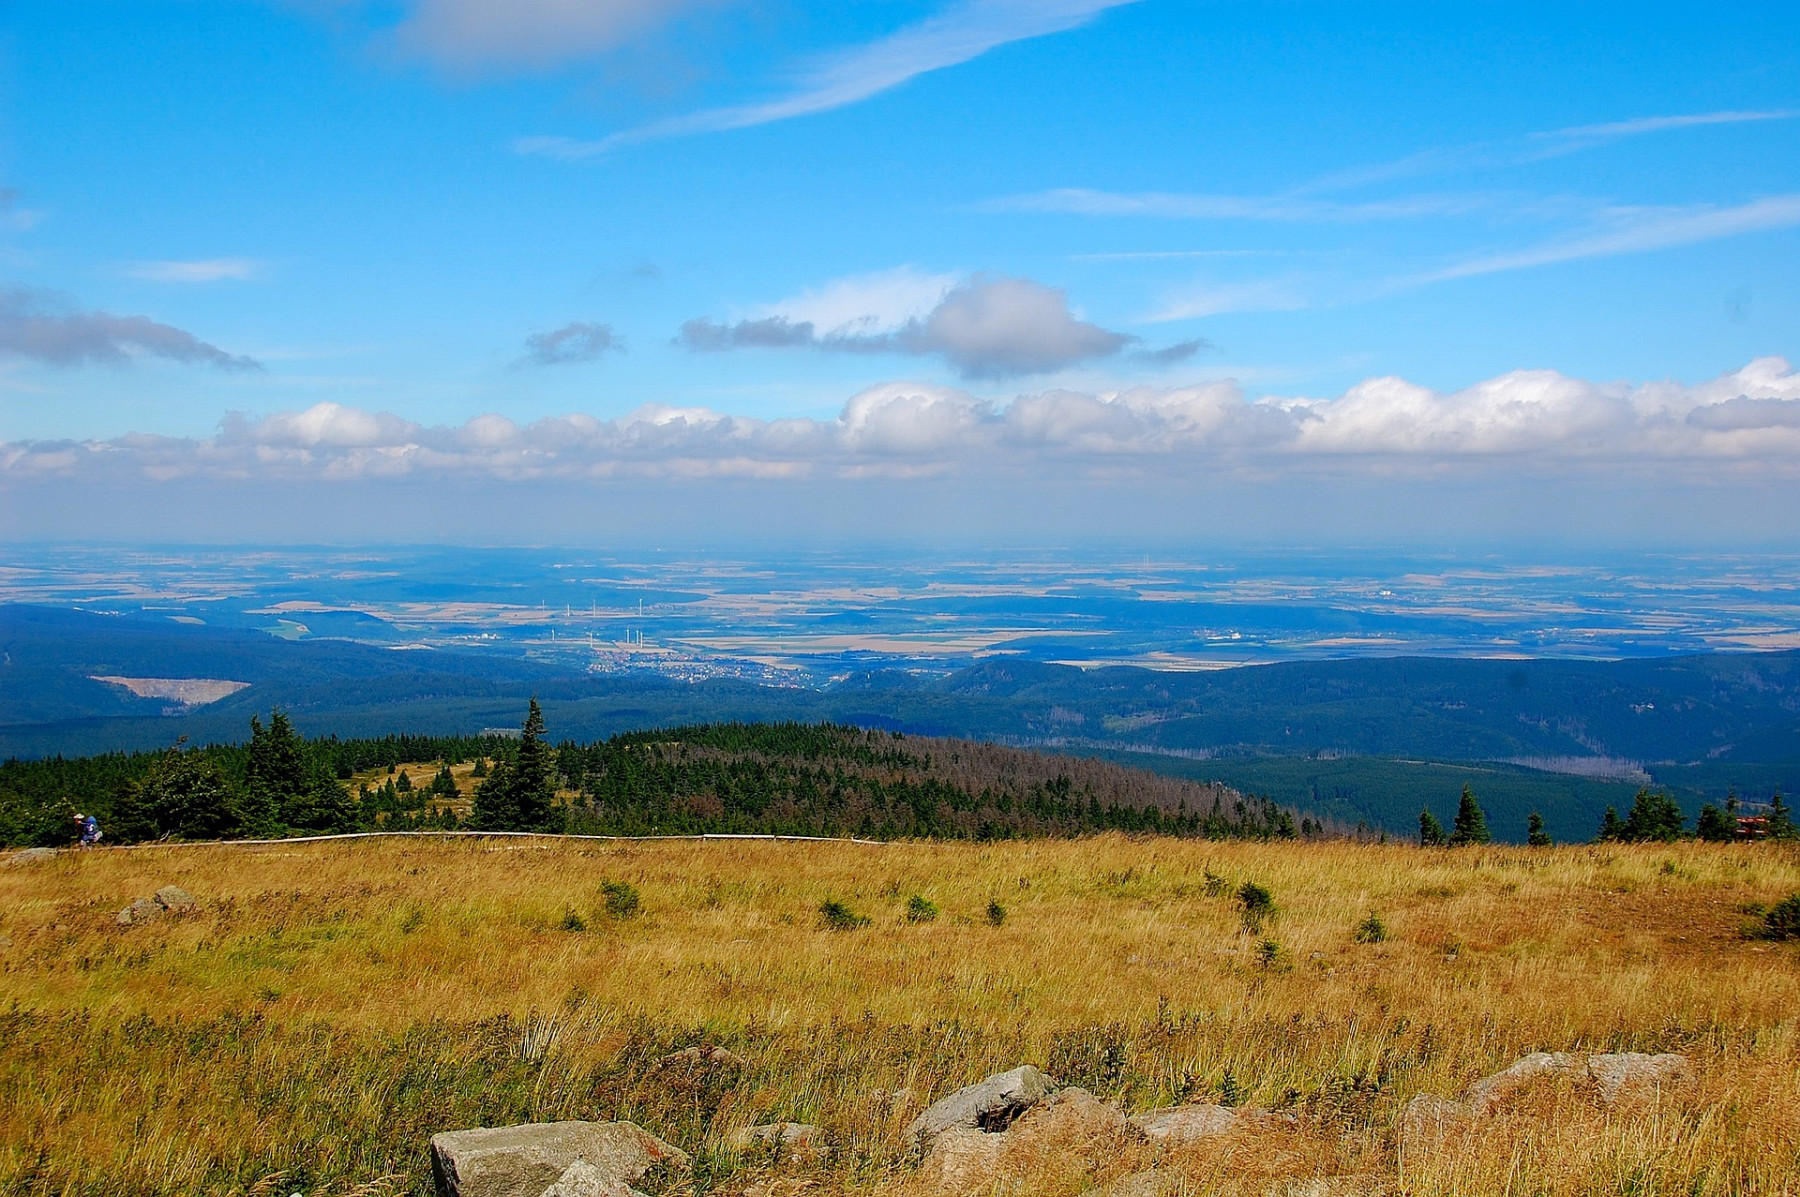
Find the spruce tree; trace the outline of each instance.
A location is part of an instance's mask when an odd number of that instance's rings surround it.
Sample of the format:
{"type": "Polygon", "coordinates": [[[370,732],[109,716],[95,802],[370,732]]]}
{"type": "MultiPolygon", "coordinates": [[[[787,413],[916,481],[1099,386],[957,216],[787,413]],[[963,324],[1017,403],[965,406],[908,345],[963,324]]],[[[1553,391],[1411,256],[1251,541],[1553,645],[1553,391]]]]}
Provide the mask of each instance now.
{"type": "Polygon", "coordinates": [[[214,762],[201,750],[184,751],[177,745],[152,767],[139,792],[159,834],[189,839],[215,839],[225,837],[239,826],[239,815],[227,781],[214,762]]]}
{"type": "Polygon", "coordinates": [[[1446,834],[1441,822],[1428,810],[1422,810],[1419,817],[1419,842],[1422,847],[1434,847],[1443,846],[1446,841],[1446,834]]]}
{"type": "Polygon", "coordinates": [[[1615,807],[1610,805],[1606,807],[1601,826],[1596,836],[1596,842],[1611,842],[1618,841],[1624,838],[1624,826],[1619,818],[1615,807]]]}
{"type": "Polygon", "coordinates": [[[252,735],[245,781],[244,823],[254,833],[272,833],[279,824],[305,828],[309,823],[296,820],[311,804],[312,781],[302,741],[283,712],[274,710],[266,731],[254,715],[251,722],[252,735]]]}
{"type": "Polygon", "coordinates": [[[1729,842],[1735,838],[1736,825],[1734,820],[1730,818],[1717,806],[1710,802],[1703,805],[1696,820],[1696,835],[1699,840],[1711,842],[1729,842]]]}
{"type": "Polygon", "coordinates": [[[1469,785],[1463,787],[1449,843],[1457,846],[1486,844],[1492,840],[1484,815],[1469,785]]]}
{"type": "Polygon", "coordinates": [[[1644,788],[1639,790],[1622,828],[1620,838],[1635,842],[1671,842],[1681,837],[1684,831],[1685,821],[1678,804],[1666,794],[1644,788]]]}
{"type": "Polygon", "coordinates": [[[1779,840],[1791,840],[1800,837],[1800,828],[1797,828],[1778,788],[1772,795],[1769,814],[1765,817],[1769,838],[1779,840]]]}
{"type": "Polygon", "coordinates": [[[1547,847],[1552,845],[1553,841],[1546,829],[1544,821],[1540,813],[1534,811],[1528,816],[1527,845],[1537,847],[1547,847]]]}
{"type": "Polygon", "coordinates": [[[552,749],[544,742],[545,723],[536,697],[530,700],[527,718],[523,726],[518,752],[512,766],[513,806],[517,820],[516,829],[532,831],[562,831],[565,819],[564,811],[556,804],[556,778],[552,749]]]}

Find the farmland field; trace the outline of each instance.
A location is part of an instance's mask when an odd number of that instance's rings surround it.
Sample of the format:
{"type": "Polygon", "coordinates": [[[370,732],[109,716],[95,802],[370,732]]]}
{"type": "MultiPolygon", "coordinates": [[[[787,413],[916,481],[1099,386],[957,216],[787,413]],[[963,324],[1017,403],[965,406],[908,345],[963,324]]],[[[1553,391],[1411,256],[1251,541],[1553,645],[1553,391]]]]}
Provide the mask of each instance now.
{"type": "MultiPolygon", "coordinates": [[[[1800,964],[1792,945],[1746,937],[1757,911],[1800,888],[1800,856],[1777,844],[1424,849],[1349,843],[1230,843],[1114,836],[989,844],[391,838],[266,846],[168,846],[72,853],[0,872],[0,1193],[430,1193],[426,1141],[435,1130],[559,1118],[632,1119],[695,1155],[693,1171],[662,1179],[672,1192],[921,1192],[902,1131],[921,1107],[959,1085],[1026,1062],[1132,1111],[1195,1099],[1293,1114],[1179,1152],[1162,1166],[1192,1192],[1771,1193],[1800,1190],[1800,964]],[[1534,1050],[1684,1052],[1694,1062],[1693,1084],[1609,1108],[1572,1086],[1549,1084],[1439,1151],[1398,1153],[1400,1112],[1417,1093],[1448,1094],[1534,1050]],[[779,1119],[820,1124],[833,1150],[807,1164],[733,1153],[730,1131],[779,1119]],[[675,1076],[655,1062],[696,1043],[729,1047],[743,1066],[675,1076]],[[123,927],[115,912],[171,883],[192,893],[196,906],[123,927]],[[1247,881],[1268,889],[1276,910],[1252,928],[1237,894],[1247,881]],[[869,921],[833,930],[819,913],[827,901],[869,921]],[[1356,935],[1374,913],[1386,934],[1356,935]]],[[[1036,1160],[1010,1191],[1072,1194],[1148,1166],[1143,1146],[1106,1152],[1068,1148],[1036,1160]]]]}

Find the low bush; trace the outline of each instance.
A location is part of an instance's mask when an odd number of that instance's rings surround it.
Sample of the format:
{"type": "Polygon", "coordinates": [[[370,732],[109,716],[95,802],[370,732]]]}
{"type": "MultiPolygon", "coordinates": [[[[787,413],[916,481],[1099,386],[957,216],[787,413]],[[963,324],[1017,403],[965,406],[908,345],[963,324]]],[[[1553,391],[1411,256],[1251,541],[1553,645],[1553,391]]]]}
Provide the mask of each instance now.
{"type": "Polygon", "coordinates": [[[938,906],[922,896],[915,894],[906,902],[905,919],[911,923],[923,923],[935,920],[939,914],[938,906]]]}
{"type": "Polygon", "coordinates": [[[603,908],[608,917],[619,919],[625,919],[633,917],[641,911],[641,900],[639,892],[633,885],[625,882],[609,880],[601,883],[600,890],[603,908]]]}
{"type": "Polygon", "coordinates": [[[819,908],[821,923],[824,928],[833,931],[845,931],[852,930],[869,925],[870,919],[866,916],[860,915],[847,905],[834,899],[825,901],[819,908]]]}
{"type": "Polygon", "coordinates": [[[1357,926],[1354,933],[1354,942],[1361,944],[1372,944],[1384,942],[1387,937],[1387,929],[1379,913],[1371,911],[1357,926]]]}

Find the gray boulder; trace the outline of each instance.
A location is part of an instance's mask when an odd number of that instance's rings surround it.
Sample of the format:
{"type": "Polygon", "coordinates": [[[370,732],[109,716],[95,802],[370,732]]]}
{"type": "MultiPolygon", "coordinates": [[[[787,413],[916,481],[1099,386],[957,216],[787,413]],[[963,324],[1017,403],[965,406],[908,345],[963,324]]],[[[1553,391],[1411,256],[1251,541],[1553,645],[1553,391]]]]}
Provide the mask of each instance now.
{"type": "Polygon", "coordinates": [[[1465,1090],[1464,1099],[1474,1113],[1485,1113],[1502,1104],[1513,1094],[1541,1077],[1560,1075],[1580,1075],[1586,1071],[1584,1057],[1570,1053],[1549,1053],[1537,1052],[1523,1057],[1504,1070],[1475,1082],[1465,1090]]]}
{"type": "Polygon", "coordinates": [[[196,904],[194,897],[186,890],[174,885],[167,885],[155,892],[154,901],[164,909],[170,911],[182,911],[194,908],[196,904]]]}
{"type": "Polygon", "coordinates": [[[1628,1096],[1652,1093],[1664,1087],[1689,1082],[1694,1077],[1689,1059],[1679,1054],[1612,1053],[1589,1055],[1586,1062],[1588,1075],[1595,1085],[1599,1096],[1605,1104],[1611,1105],[1628,1096]]]}
{"type": "Polygon", "coordinates": [[[1131,1121],[1154,1142],[1173,1146],[1229,1133],[1239,1124],[1240,1116],[1235,1110],[1218,1105],[1198,1103],[1151,1110],[1133,1116],[1131,1121]]]}
{"type": "Polygon", "coordinates": [[[690,1161],[684,1153],[630,1122],[603,1123],[568,1121],[440,1133],[431,1138],[433,1176],[441,1197],[542,1197],[547,1188],[560,1183],[575,1161],[583,1161],[604,1178],[631,1184],[656,1165],[667,1163],[685,1167],[690,1161]]]}
{"type": "Polygon", "coordinates": [[[644,1197],[623,1181],[606,1175],[585,1160],[577,1159],[566,1169],[558,1180],[542,1192],[541,1197],[644,1197]]]}
{"type": "Polygon", "coordinates": [[[54,848],[44,847],[32,847],[19,851],[8,856],[5,862],[7,867],[15,867],[44,862],[53,859],[58,854],[54,848]]]}
{"type": "Polygon", "coordinates": [[[907,1128],[907,1136],[916,1143],[925,1143],[953,1128],[990,1132],[1003,1131],[1026,1110],[1048,1095],[1055,1083],[1037,1068],[1027,1065],[993,1076],[957,1091],[928,1107],[907,1128]]]}
{"type": "Polygon", "coordinates": [[[144,898],[137,900],[118,912],[116,920],[119,925],[126,926],[141,924],[152,920],[160,916],[165,912],[164,907],[152,899],[144,898]]]}

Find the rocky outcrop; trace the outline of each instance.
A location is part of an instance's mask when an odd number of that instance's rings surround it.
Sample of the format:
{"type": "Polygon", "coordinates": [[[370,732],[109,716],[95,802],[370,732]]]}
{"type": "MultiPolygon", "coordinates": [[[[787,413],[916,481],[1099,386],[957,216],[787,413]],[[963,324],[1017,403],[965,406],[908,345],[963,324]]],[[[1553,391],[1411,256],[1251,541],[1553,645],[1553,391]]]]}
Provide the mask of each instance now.
{"type": "Polygon", "coordinates": [[[54,848],[44,847],[31,847],[14,853],[7,857],[5,863],[6,867],[14,867],[46,862],[55,858],[57,852],[54,848]]]}
{"type": "MultiPolygon", "coordinates": [[[[434,1180],[442,1197],[544,1197],[545,1192],[568,1179],[570,1185],[593,1183],[586,1170],[578,1170],[572,1179],[567,1174],[578,1160],[605,1180],[630,1185],[659,1163],[686,1167],[690,1161],[684,1153],[630,1122],[603,1123],[566,1121],[439,1133],[430,1140],[434,1180]]],[[[621,1197],[606,1190],[605,1197],[621,1197]]]]}
{"type": "Polygon", "coordinates": [[[1146,1135],[1115,1106],[1101,1101],[1082,1088],[1067,1088],[1034,1102],[1004,1129],[991,1131],[962,1123],[937,1132],[921,1165],[920,1176],[929,1190],[947,1192],[989,1185],[1005,1176],[1026,1176],[1036,1172],[1041,1162],[1058,1154],[1070,1154],[1094,1160],[1114,1159],[1121,1150],[1146,1141],[1146,1135]]]}
{"type": "Polygon", "coordinates": [[[958,1090],[927,1108],[907,1128],[907,1135],[916,1144],[928,1144],[947,1131],[957,1129],[989,1133],[1002,1131],[1028,1109],[1049,1094],[1054,1085],[1050,1078],[1033,1066],[1027,1065],[994,1076],[958,1090]]]}

